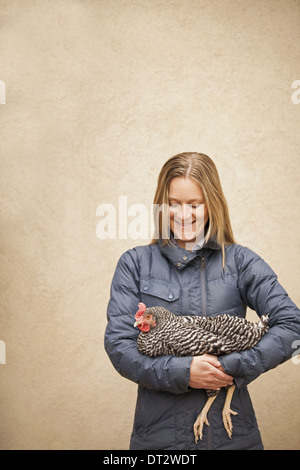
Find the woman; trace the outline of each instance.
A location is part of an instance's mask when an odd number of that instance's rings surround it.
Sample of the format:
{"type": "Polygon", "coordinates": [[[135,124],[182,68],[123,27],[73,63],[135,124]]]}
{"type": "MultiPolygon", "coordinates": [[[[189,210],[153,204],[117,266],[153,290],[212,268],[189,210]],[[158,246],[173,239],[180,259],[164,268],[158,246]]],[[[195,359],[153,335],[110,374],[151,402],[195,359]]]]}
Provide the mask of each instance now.
{"type": "Polygon", "coordinates": [[[158,210],[156,220],[156,236],[150,245],[128,250],[119,260],[112,283],[105,340],[106,350],[114,366],[120,374],[138,384],[138,395],[130,449],[172,449],[181,450],[224,449],[264,449],[246,385],[262,374],[290,358],[293,352],[292,342],[300,337],[300,312],[279,283],[275,273],[259,256],[250,250],[235,243],[231,227],[227,205],[216,168],[212,160],[207,155],[196,153],[183,153],[168,159],[160,173],[154,203],[158,210]],[[134,326],[134,316],[139,302],[145,303],[147,307],[162,306],[179,315],[198,315],[209,316],[225,313],[245,318],[247,306],[256,311],[259,316],[268,312],[270,330],[254,348],[238,353],[231,353],[218,358],[208,355],[193,357],[166,356],[154,358],[146,357],[137,351],[136,340],[139,332],[134,326]],[[222,412],[226,391],[222,390],[208,413],[209,426],[204,426],[203,439],[195,443],[193,431],[193,424],[207,398],[205,389],[219,389],[233,383],[237,385],[232,400],[232,409],[238,413],[233,418],[233,431],[232,440],[228,436],[222,423],[222,412]]]}

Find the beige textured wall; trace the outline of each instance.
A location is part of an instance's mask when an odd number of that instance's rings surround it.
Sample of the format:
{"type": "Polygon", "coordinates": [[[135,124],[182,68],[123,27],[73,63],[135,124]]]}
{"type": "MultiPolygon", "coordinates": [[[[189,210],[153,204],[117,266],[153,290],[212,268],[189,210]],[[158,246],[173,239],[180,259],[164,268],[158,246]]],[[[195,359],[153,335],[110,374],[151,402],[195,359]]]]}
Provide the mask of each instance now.
{"type": "MultiPolygon", "coordinates": [[[[0,365],[0,449],[127,449],[135,406],[136,386],[118,375],[112,367],[102,347],[111,278],[118,258],[128,247],[147,243],[147,240],[98,240],[96,209],[102,202],[118,204],[119,195],[127,195],[129,203],[151,204],[159,169],[167,158],[181,151],[207,152],[217,164],[231,211],[232,222],[237,240],[260,254],[273,268],[294,301],[299,305],[300,254],[299,249],[300,105],[292,102],[292,83],[300,77],[300,1],[295,0],[0,0],[0,80],[7,92],[0,105],[1,193],[1,300],[0,339],[6,344],[6,364],[0,365]]],[[[290,361],[255,381],[250,387],[266,449],[300,449],[299,366],[290,361]]]]}

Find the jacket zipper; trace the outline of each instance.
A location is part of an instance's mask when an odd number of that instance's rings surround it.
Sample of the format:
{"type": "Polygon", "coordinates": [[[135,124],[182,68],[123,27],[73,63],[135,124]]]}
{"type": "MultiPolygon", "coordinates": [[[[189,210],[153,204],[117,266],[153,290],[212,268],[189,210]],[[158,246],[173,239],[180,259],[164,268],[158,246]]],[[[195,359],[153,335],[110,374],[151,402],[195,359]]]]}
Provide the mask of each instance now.
{"type": "MultiPolygon", "coordinates": [[[[205,258],[203,255],[201,258],[201,282],[202,304],[202,314],[203,316],[207,316],[207,299],[206,286],[205,265],[205,258]]],[[[207,449],[210,450],[212,449],[212,438],[211,417],[211,408],[208,412],[207,418],[210,425],[207,430],[207,449]]]]}
{"type": "Polygon", "coordinates": [[[203,316],[207,316],[207,305],[206,288],[205,269],[205,259],[203,255],[201,258],[201,283],[202,303],[202,314],[203,316]]]}

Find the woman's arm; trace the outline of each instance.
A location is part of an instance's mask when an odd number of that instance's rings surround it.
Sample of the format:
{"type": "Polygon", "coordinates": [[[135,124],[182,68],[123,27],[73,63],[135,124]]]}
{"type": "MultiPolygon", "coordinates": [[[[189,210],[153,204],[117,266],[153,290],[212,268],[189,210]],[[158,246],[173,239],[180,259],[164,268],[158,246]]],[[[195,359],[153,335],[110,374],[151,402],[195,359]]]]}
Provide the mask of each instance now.
{"type": "Polygon", "coordinates": [[[139,331],[134,325],[134,316],[138,308],[138,304],[141,300],[139,286],[139,270],[137,254],[134,249],[128,251],[121,256],[114,274],[111,287],[111,295],[107,310],[108,323],[105,334],[105,349],[117,371],[123,376],[149,389],[180,393],[188,391],[190,376],[190,368],[192,357],[183,357],[167,356],[151,358],[139,353],[136,342],[139,331]]]}
{"type": "Polygon", "coordinates": [[[248,384],[261,374],[290,359],[294,351],[293,342],[300,339],[300,311],[290,298],[278,281],[275,273],[261,258],[249,249],[241,247],[237,256],[237,262],[239,274],[238,284],[241,295],[247,306],[256,311],[259,316],[268,313],[270,329],[254,348],[238,353],[232,353],[219,359],[225,371],[233,377],[238,387],[248,384]]]}

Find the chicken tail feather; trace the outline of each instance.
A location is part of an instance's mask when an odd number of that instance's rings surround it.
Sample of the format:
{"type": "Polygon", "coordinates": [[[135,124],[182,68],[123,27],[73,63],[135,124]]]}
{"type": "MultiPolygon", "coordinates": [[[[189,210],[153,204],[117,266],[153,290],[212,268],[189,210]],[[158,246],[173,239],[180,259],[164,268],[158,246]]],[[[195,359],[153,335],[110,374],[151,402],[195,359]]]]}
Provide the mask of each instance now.
{"type": "Polygon", "coordinates": [[[269,316],[268,314],[263,314],[265,315],[262,315],[259,322],[258,323],[259,327],[264,328],[266,328],[268,324],[269,316]]]}

